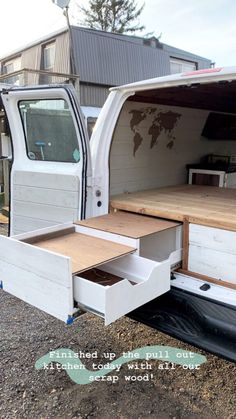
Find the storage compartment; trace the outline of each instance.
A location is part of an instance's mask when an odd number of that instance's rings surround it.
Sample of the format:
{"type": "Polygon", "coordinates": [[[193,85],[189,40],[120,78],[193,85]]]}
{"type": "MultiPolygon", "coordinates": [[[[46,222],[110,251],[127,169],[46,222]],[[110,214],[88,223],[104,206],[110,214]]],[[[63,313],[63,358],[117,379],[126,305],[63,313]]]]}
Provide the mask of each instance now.
{"type": "Polygon", "coordinates": [[[74,298],[79,307],[99,315],[103,317],[105,321],[105,326],[138,307],[170,290],[170,264],[169,260],[159,263],[134,255],[128,255],[117,260],[100,266],[101,271],[113,276],[109,279],[114,279],[114,274],[116,277],[116,281],[110,285],[105,285],[100,281],[94,281],[91,277],[91,271],[84,272],[74,277],[74,298]]]}
{"type": "Polygon", "coordinates": [[[189,225],[189,247],[188,270],[194,273],[200,274],[218,281],[218,283],[223,282],[227,282],[236,288],[236,231],[228,231],[221,229],[214,228],[192,224],[189,225]]]}
{"type": "Polygon", "coordinates": [[[80,231],[80,226],[69,223],[68,224],[44,229],[24,234],[11,238],[0,236],[0,277],[2,281],[1,285],[4,290],[63,321],[70,323],[80,308],[88,310],[101,316],[105,319],[105,324],[109,324],[130,311],[166,292],[170,289],[170,260],[157,262],[132,254],[137,251],[135,244],[139,242],[132,238],[133,247],[126,245],[127,237],[114,235],[109,233],[106,239],[96,236],[96,230],[90,229],[90,233],[94,232],[95,236],[80,231]],[[94,268],[105,273],[106,282],[98,280],[98,275],[93,276],[94,268]],[[120,238],[117,243],[116,237],[120,238]]]}
{"type": "MultiPolygon", "coordinates": [[[[186,166],[193,167],[201,162],[205,155],[216,155],[233,157],[236,153],[236,137],[229,137],[227,130],[222,131],[220,138],[207,139],[201,135],[206,122],[213,109],[217,107],[217,117],[235,119],[236,108],[233,106],[236,86],[236,82],[223,84],[214,83],[184,86],[157,86],[151,90],[141,90],[141,85],[125,102],[119,116],[111,141],[109,167],[110,195],[111,197],[124,193],[128,194],[133,192],[144,191],[151,189],[184,184],[188,183],[188,175],[186,166]]],[[[215,170],[225,170],[215,166],[215,170]]],[[[231,187],[232,182],[226,187],[231,187]]]]}
{"type": "Polygon", "coordinates": [[[145,258],[160,262],[169,258],[172,269],[178,265],[182,259],[182,224],[164,219],[145,216],[122,211],[118,211],[106,215],[85,220],[78,222],[78,231],[90,235],[121,243],[135,247],[137,254],[145,258]]]}
{"type": "Polygon", "coordinates": [[[170,260],[171,269],[175,269],[180,263],[182,259],[182,225],[179,225],[174,228],[162,231],[158,233],[146,236],[140,239],[140,244],[139,255],[146,258],[156,261],[162,261],[168,259],[170,260]]]}

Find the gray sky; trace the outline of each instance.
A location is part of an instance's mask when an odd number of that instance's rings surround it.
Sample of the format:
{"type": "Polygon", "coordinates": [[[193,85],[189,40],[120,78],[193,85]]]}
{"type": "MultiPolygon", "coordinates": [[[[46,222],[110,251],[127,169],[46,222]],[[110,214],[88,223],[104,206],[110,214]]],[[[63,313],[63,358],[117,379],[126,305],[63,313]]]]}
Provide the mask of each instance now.
{"type": "MultiPolygon", "coordinates": [[[[215,61],[217,66],[236,65],[236,0],[146,0],[144,10],[141,17],[141,21],[146,27],[143,34],[154,31],[156,36],[162,33],[161,41],[171,45],[200,55],[215,61]]],[[[54,5],[51,0],[0,0],[1,9],[0,42],[0,57],[5,55],[41,37],[65,26],[65,19],[60,8],[54,5]]],[[[77,15],[79,21],[83,17],[78,14],[78,10],[75,6],[76,0],[71,1],[71,20],[74,24],[73,16],[77,15]]],[[[77,0],[79,4],[88,4],[88,0],[77,0]]],[[[137,0],[138,5],[143,4],[142,0],[137,0]]]]}

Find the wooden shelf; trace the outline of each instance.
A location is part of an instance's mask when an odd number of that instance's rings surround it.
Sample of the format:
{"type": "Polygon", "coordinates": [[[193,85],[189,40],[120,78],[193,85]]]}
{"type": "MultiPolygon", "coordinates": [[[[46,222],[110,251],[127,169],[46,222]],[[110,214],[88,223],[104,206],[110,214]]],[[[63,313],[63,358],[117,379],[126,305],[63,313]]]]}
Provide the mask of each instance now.
{"type": "Polygon", "coordinates": [[[92,268],[130,253],[135,251],[137,249],[106,240],[74,232],[56,237],[38,241],[34,243],[34,246],[60,254],[71,258],[72,268],[72,273],[75,274],[92,268]]]}
{"type": "Polygon", "coordinates": [[[180,223],[175,222],[162,219],[159,219],[152,217],[143,216],[126,212],[118,211],[119,212],[112,213],[102,216],[92,218],[83,221],[79,221],[75,224],[99,230],[116,234],[136,239],[152,234],[160,232],[178,226],[180,223]]]}

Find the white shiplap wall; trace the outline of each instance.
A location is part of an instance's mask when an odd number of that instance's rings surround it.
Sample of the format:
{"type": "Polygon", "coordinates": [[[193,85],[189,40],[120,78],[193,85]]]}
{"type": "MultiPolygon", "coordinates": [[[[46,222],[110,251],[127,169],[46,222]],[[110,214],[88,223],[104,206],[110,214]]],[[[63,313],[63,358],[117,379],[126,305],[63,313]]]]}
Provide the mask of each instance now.
{"type": "Polygon", "coordinates": [[[230,141],[210,141],[200,136],[205,122],[209,112],[204,110],[182,108],[127,101],[124,106],[119,119],[113,138],[110,156],[110,193],[113,195],[121,193],[171,185],[184,184],[187,182],[187,175],[186,164],[194,163],[198,163],[200,158],[205,155],[210,153],[221,154],[236,154],[236,142],[230,141]],[[171,110],[181,115],[174,129],[171,134],[175,136],[174,145],[171,149],[166,146],[170,140],[167,133],[162,131],[159,137],[158,142],[152,149],[150,148],[151,136],[148,131],[152,123],[154,114],[150,115],[136,127],[143,139],[142,144],[133,156],[134,143],[133,140],[134,134],[130,127],[130,123],[132,116],[129,112],[132,110],[139,110],[147,108],[156,108],[156,112],[166,112],[171,110]]]}

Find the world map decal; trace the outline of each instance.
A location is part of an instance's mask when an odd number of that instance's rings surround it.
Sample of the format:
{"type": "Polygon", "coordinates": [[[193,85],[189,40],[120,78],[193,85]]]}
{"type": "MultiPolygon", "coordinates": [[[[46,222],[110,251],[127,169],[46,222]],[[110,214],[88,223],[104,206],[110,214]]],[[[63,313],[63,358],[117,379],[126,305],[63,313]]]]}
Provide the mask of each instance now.
{"type": "Polygon", "coordinates": [[[133,141],[134,145],[133,152],[134,157],[136,153],[144,140],[143,135],[140,131],[140,124],[145,120],[151,116],[151,122],[150,126],[148,130],[148,135],[151,137],[150,146],[151,149],[158,144],[158,139],[160,135],[164,132],[167,136],[167,142],[166,147],[170,149],[174,146],[174,142],[176,138],[173,131],[177,124],[181,116],[179,113],[171,111],[160,111],[155,108],[148,107],[137,110],[132,110],[128,112],[132,115],[130,122],[130,128],[134,134],[133,141]]]}

